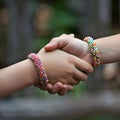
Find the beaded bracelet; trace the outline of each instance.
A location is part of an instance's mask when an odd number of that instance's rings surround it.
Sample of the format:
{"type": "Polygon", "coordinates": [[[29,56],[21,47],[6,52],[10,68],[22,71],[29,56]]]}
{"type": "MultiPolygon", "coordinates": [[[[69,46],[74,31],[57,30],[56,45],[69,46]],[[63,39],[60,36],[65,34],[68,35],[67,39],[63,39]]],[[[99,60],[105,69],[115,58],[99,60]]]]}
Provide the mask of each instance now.
{"type": "Polygon", "coordinates": [[[30,53],[27,58],[31,60],[32,60],[33,63],[36,69],[39,76],[39,81],[36,82],[38,83],[33,84],[38,87],[42,85],[43,84],[47,84],[48,82],[48,80],[46,72],[44,66],[42,64],[41,60],[40,60],[38,55],[34,53],[30,53]]]}
{"type": "Polygon", "coordinates": [[[85,36],[84,41],[87,42],[90,48],[91,54],[92,52],[93,60],[93,65],[94,67],[98,67],[100,64],[99,50],[98,49],[95,42],[92,37],[86,37],[85,36]]]}

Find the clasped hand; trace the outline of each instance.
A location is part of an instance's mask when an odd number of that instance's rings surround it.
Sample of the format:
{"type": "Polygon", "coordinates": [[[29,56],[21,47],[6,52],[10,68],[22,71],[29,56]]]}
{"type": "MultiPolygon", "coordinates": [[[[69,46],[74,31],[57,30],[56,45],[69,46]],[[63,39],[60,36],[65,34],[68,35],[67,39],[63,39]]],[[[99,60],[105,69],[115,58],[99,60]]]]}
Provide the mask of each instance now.
{"type": "Polygon", "coordinates": [[[91,63],[90,59],[87,58],[90,58],[86,56],[89,56],[89,51],[86,43],[78,39],[76,40],[73,35],[68,35],[64,34],[59,37],[55,38],[52,39],[49,44],[39,51],[38,54],[46,70],[48,77],[49,83],[46,85],[40,86],[41,89],[46,90],[50,93],[53,94],[57,93],[60,95],[64,95],[68,90],[72,90],[73,89],[73,85],[75,85],[79,84],[80,81],[84,81],[86,80],[89,73],[93,72],[93,67],[88,63],[91,63]],[[58,50],[55,50],[56,49],[58,50]],[[60,49],[62,50],[59,50],[60,49]]]}

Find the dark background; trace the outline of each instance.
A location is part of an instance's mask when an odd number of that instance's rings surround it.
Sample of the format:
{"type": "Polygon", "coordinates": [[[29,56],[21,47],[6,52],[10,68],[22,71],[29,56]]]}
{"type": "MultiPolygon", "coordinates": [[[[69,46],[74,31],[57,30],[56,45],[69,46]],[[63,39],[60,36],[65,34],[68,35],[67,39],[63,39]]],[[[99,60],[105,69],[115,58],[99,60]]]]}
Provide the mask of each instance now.
{"type": "MultiPolygon", "coordinates": [[[[86,36],[92,36],[93,38],[97,38],[111,35],[116,34],[120,32],[120,0],[0,0],[0,67],[2,68],[17,62],[21,60],[26,59],[27,54],[31,52],[36,52],[42,48],[45,44],[54,37],[58,36],[64,33],[69,34],[74,33],[76,37],[82,39],[86,36]]],[[[56,119],[95,120],[118,120],[120,111],[119,96],[119,83],[120,77],[115,76],[106,81],[106,77],[104,73],[105,66],[101,66],[100,68],[96,69],[94,73],[89,76],[88,80],[75,87],[75,89],[63,97],[60,97],[56,95],[50,95],[46,92],[42,92],[34,87],[30,87],[15,93],[12,95],[2,100],[0,104],[0,114],[1,118],[6,118],[12,116],[13,119],[20,119],[19,115],[20,116],[24,117],[26,112],[26,118],[33,119],[39,119],[43,118],[48,120],[49,119],[56,119]],[[49,113],[53,109],[54,109],[50,118],[49,113]],[[55,100],[53,104],[51,101],[51,98],[55,100]],[[62,106],[65,110],[57,107],[62,106]],[[41,116],[44,115],[39,113],[43,112],[45,116],[41,116]],[[59,104],[62,102],[67,104],[59,104]],[[72,111],[71,105],[74,109],[72,111]],[[54,112],[58,110],[58,113],[54,112]],[[71,118],[71,112],[73,113],[71,118]],[[74,101],[77,99],[76,103],[74,101]],[[50,101],[50,106],[48,105],[50,101]]],[[[118,70],[118,75],[120,71],[118,70]]]]}

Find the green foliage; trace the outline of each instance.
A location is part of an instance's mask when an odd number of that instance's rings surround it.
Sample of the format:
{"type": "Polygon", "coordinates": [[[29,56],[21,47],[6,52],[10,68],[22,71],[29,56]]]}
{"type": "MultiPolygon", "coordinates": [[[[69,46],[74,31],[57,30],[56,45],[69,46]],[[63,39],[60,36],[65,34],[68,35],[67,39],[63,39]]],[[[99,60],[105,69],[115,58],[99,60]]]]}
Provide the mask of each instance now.
{"type": "Polygon", "coordinates": [[[48,37],[40,37],[42,38],[36,37],[34,47],[35,45],[35,49],[39,50],[49,42],[50,38],[48,37]]]}
{"type": "Polygon", "coordinates": [[[49,32],[50,33],[46,35],[39,38],[36,38],[36,41],[35,48],[37,48],[37,49],[42,47],[46,44],[47,44],[50,39],[54,37],[58,36],[64,33],[75,33],[76,29],[76,25],[77,17],[70,12],[72,11],[68,10],[65,6],[64,8],[64,2],[62,1],[58,1],[60,2],[57,2],[51,5],[52,7],[53,13],[47,24],[47,28],[49,32]]]}
{"type": "Polygon", "coordinates": [[[0,8],[3,7],[5,3],[4,4],[4,0],[0,0],[0,8]]]}
{"type": "Polygon", "coordinates": [[[80,82],[80,84],[76,86],[74,86],[74,90],[70,91],[69,94],[70,95],[74,96],[75,97],[79,97],[85,93],[86,91],[86,83],[84,82],[80,82]]]}
{"type": "Polygon", "coordinates": [[[71,13],[63,10],[54,10],[54,14],[50,21],[49,20],[48,27],[51,32],[51,34],[54,34],[52,35],[57,36],[64,33],[70,33],[74,31],[75,30],[76,22],[76,17],[71,14],[69,14],[71,13]]]}

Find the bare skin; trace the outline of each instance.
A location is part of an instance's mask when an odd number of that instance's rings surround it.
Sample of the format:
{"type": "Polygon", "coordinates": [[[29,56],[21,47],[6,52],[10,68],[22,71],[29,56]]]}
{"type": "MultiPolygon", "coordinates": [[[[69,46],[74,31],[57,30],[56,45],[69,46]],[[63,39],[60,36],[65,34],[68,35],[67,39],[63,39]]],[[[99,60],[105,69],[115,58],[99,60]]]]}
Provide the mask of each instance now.
{"type": "MultiPolygon", "coordinates": [[[[88,45],[87,43],[77,38],[74,38],[74,35],[72,34],[69,35],[63,34],[59,37],[56,37],[51,40],[45,47],[46,52],[47,51],[51,51],[56,49],[60,49],[64,51],[74,55],[86,61],[90,64],[93,65],[93,58],[88,45]]],[[[118,35],[115,35],[107,37],[100,38],[95,40],[100,53],[100,60],[101,64],[111,63],[116,62],[120,62],[120,48],[119,50],[120,44],[120,34],[116,34],[118,35]]]]}
{"type": "MultiPolygon", "coordinates": [[[[76,38],[75,39],[73,34],[69,35],[64,34],[59,37],[53,38],[50,42],[50,43],[45,46],[45,50],[47,51],[51,51],[55,49],[60,49],[67,52],[72,54],[84,60],[85,60],[92,65],[93,63],[92,55],[91,55],[88,44],[85,42],[79,39],[76,38]]],[[[100,53],[100,58],[101,64],[111,63],[116,62],[120,62],[120,48],[119,50],[120,44],[120,34],[116,34],[118,35],[115,35],[107,37],[100,38],[95,40],[100,53]]]]}
{"type": "MultiPolygon", "coordinates": [[[[60,82],[65,85],[75,85],[79,83],[80,79],[84,80],[87,79],[87,74],[83,73],[85,72],[80,71],[81,69],[87,73],[94,71],[93,70],[93,68],[86,62],[72,55],[59,50],[53,51],[54,52],[45,53],[43,49],[37,54],[39,55],[42,62],[46,69],[50,83],[50,84],[54,85],[55,83],[60,82]],[[82,65],[86,64],[85,65],[85,66],[82,65]]],[[[31,60],[27,59],[26,60],[19,62],[15,64],[2,69],[0,69],[0,98],[4,97],[13,93],[21,89],[29,86],[34,84],[38,79],[38,75],[36,70],[31,60]]],[[[65,88],[64,91],[62,92],[65,92],[65,88]]]]}

